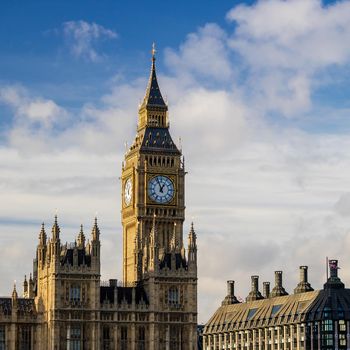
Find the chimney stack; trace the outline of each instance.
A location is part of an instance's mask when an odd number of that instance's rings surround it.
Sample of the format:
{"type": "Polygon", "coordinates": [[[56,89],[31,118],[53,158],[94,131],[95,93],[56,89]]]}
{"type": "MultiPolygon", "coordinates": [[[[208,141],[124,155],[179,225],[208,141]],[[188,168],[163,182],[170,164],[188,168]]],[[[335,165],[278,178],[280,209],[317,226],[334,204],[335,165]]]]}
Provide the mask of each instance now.
{"type": "Polygon", "coordinates": [[[227,295],[223,301],[222,300],[222,305],[229,305],[234,304],[239,302],[235,296],[234,293],[234,280],[228,280],[227,283],[227,295]]]}
{"type": "Polygon", "coordinates": [[[308,266],[301,266],[299,267],[300,281],[297,286],[294,290],[294,294],[302,293],[312,291],[314,290],[308,282],[308,266]]]}
{"type": "Polygon", "coordinates": [[[282,282],[282,276],[283,272],[281,271],[275,271],[275,284],[274,288],[273,288],[270,296],[273,297],[288,295],[288,294],[283,287],[282,282]]]}
{"type": "Polygon", "coordinates": [[[263,296],[266,300],[267,299],[270,297],[270,282],[263,282],[263,296]]]}
{"type": "Polygon", "coordinates": [[[247,297],[246,300],[247,302],[256,300],[263,299],[263,297],[259,291],[258,286],[258,284],[259,276],[255,275],[253,276],[251,276],[251,291],[247,297]]]}

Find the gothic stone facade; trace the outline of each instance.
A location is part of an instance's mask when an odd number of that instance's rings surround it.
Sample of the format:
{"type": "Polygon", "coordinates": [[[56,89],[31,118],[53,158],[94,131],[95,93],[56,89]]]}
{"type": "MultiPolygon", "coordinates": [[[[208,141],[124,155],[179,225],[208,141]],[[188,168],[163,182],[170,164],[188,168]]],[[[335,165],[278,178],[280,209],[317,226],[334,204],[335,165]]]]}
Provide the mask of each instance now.
{"type": "Polygon", "coordinates": [[[221,306],[214,314],[204,327],[203,340],[203,350],[210,350],[330,350],[343,350],[350,349],[350,290],[346,288],[337,275],[337,260],[329,261],[330,275],[322,290],[314,291],[307,280],[307,266],[300,266],[300,282],[294,290],[294,294],[288,295],[282,285],[282,271],[275,271],[275,286],[270,294],[269,282],[264,282],[263,295],[258,291],[258,276],[252,276],[252,289],[245,302],[239,302],[234,294],[234,281],[228,281],[228,293],[221,306]]]}
{"type": "Polygon", "coordinates": [[[183,239],[185,172],[182,154],[173,142],[169,131],[168,108],[161,95],[156,76],[154,51],[151,72],[145,96],[139,111],[137,135],[130,149],[126,152],[122,170],[123,282],[111,279],[108,285],[102,285],[100,278],[100,230],[95,219],[89,243],[87,242],[82,227],[75,242],[71,244],[60,244],[60,228],[55,216],[51,237],[47,237],[43,224],[40,234],[33,272],[24,282],[24,297],[19,297],[15,287],[11,297],[0,299],[0,350],[29,350],[90,349],[157,350],[170,349],[197,350],[197,253],[196,236],[192,224],[188,237],[187,253],[183,239]]]}

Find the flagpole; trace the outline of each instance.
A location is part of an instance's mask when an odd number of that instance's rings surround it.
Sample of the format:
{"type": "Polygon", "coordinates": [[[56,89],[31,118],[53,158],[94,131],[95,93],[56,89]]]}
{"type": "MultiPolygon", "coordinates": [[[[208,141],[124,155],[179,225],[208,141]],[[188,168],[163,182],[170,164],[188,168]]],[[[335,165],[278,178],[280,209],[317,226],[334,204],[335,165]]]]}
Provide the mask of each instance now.
{"type": "Polygon", "coordinates": [[[328,258],[326,255],[326,281],[328,281],[328,258]]]}

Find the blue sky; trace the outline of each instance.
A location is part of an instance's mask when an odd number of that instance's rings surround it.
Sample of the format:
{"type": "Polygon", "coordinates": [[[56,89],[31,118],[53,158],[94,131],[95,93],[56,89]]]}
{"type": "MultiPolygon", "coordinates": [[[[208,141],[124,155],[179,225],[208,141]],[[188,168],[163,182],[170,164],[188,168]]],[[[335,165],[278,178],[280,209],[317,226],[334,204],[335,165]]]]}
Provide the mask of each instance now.
{"type": "Polygon", "coordinates": [[[259,274],[265,280],[273,279],[273,270],[284,269],[286,287],[290,291],[297,282],[299,265],[309,264],[311,283],[318,289],[324,281],[323,259],[326,255],[340,258],[344,281],[350,281],[346,247],[350,242],[350,124],[349,119],[350,15],[350,1],[263,0],[257,1],[127,1],[11,1],[0,4],[0,188],[3,202],[0,215],[1,243],[8,246],[3,258],[10,264],[0,266],[0,294],[10,294],[13,279],[20,281],[31,263],[41,222],[46,221],[48,232],[57,208],[64,240],[72,241],[82,223],[90,230],[94,216],[97,211],[103,238],[103,279],[120,278],[121,241],[119,177],[125,142],[131,143],[135,134],[138,104],[144,93],[149,73],[151,43],[157,43],[157,67],[161,91],[168,97],[172,135],[175,141],[181,136],[188,172],[186,230],[193,217],[198,235],[200,267],[199,292],[200,321],[205,322],[225,295],[225,279],[236,279],[237,293],[244,298],[250,286],[248,275],[259,274]]]}

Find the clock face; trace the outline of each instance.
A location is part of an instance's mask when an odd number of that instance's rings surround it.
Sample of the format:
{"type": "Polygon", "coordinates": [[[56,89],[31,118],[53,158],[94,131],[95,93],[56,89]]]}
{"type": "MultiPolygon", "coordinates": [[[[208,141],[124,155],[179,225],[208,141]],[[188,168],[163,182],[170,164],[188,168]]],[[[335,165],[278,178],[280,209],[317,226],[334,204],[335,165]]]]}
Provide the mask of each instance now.
{"type": "Polygon", "coordinates": [[[148,194],[149,198],[158,203],[167,203],[169,202],[173,199],[174,195],[174,185],[173,183],[168,177],[159,175],[154,177],[149,181],[148,186],[148,194]]]}
{"type": "Polygon", "coordinates": [[[126,205],[129,205],[131,203],[132,195],[132,182],[130,177],[125,183],[124,190],[124,201],[126,205]]]}

